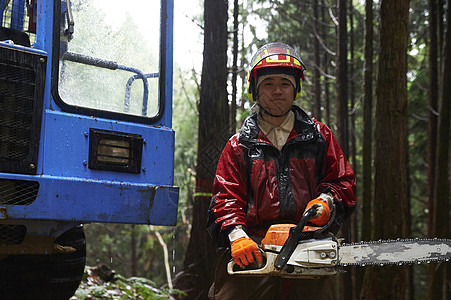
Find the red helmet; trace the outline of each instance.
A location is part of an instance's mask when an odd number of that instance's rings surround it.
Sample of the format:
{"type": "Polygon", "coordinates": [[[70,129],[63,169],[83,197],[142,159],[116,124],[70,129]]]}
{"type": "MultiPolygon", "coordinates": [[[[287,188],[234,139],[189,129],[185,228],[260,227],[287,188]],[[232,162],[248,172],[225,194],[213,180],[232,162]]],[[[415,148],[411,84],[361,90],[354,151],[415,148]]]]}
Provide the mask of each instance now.
{"type": "Polygon", "coordinates": [[[305,78],[303,74],[305,67],[297,52],[290,46],[283,43],[276,42],[264,45],[256,52],[251,61],[248,77],[247,88],[248,97],[252,102],[256,89],[256,85],[257,77],[262,75],[282,73],[294,76],[297,84],[295,89],[296,91],[295,99],[299,98],[302,87],[302,80],[305,78]]]}

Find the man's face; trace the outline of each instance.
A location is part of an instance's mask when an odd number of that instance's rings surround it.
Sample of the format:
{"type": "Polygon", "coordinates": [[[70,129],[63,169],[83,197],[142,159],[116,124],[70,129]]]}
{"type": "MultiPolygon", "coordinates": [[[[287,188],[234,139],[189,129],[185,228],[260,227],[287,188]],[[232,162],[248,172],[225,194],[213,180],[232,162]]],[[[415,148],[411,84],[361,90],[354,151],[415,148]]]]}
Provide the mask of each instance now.
{"type": "Polygon", "coordinates": [[[294,100],[294,87],[290,80],[276,75],[272,75],[265,78],[261,83],[258,88],[258,102],[262,105],[264,109],[275,115],[281,115],[285,113],[290,109],[293,104],[294,100]]]}

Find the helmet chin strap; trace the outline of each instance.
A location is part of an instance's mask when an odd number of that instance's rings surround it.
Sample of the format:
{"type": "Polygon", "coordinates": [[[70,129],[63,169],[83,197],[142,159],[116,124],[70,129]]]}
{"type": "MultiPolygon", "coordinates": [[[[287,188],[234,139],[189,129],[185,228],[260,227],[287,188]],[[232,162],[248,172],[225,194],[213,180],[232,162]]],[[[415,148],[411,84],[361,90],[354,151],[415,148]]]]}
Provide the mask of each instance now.
{"type": "Polygon", "coordinates": [[[262,111],[266,114],[272,117],[279,118],[285,117],[291,110],[291,107],[289,110],[282,114],[278,115],[273,114],[268,111],[258,102],[257,103],[257,104],[262,111]]]}

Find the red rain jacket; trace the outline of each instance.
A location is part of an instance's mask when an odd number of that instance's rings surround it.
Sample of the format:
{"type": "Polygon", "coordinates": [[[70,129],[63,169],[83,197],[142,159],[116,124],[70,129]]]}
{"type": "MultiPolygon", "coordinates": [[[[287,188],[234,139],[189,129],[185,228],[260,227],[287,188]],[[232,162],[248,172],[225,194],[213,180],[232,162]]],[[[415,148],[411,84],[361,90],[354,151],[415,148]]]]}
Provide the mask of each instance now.
{"type": "Polygon", "coordinates": [[[330,191],[333,195],[337,211],[335,224],[330,231],[337,233],[343,220],[352,212],[356,202],[354,194],[356,180],[353,171],[333,134],[327,126],[311,118],[299,107],[293,106],[295,117],[295,126],[281,152],[276,148],[259,128],[257,124],[257,117],[255,113],[245,120],[240,131],[229,139],[218,162],[213,188],[213,196],[209,210],[208,229],[215,242],[223,246],[228,246],[227,235],[235,225],[244,225],[248,234],[263,237],[270,225],[278,223],[298,223],[308,202],[326,191],[330,191]]]}

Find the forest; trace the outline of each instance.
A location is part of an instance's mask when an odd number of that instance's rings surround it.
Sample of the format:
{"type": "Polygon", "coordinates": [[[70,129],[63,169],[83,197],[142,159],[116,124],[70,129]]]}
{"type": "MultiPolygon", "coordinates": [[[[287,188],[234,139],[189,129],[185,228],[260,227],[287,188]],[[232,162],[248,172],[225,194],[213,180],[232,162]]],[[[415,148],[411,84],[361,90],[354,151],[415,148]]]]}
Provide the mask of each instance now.
{"type": "MultiPolygon", "coordinates": [[[[87,266],[104,265],[123,276],[148,278],[160,287],[184,292],[176,296],[183,299],[207,299],[207,293],[213,279],[216,258],[214,246],[206,230],[206,219],[217,161],[227,140],[239,130],[242,121],[250,114],[253,103],[246,96],[247,73],[252,55],[264,43],[279,41],[292,45],[299,53],[307,68],[301,96],[295,104],[303,108],[308,114],[331,128],[357,176],[357,208],[349,220],[342,227],[338,235],[348,242],[403,238],[450,238],[450,148],[451,48],[450,1],[440,0],[306,0],[243,0],[198,0],[204,13],[191,18],[202,30],[203,50],[202,70],[184,69],[176,65],[174,72],[173,126],[176,133],[175,164],[175,184],[180,187],[178,226],[166,227],[107,224],[89,224],[85,226],[87,241],[87,266]]],[[[378,267],[347,267],[336,279],[336,299],[451,299],[451,275],[449,262],[427,264],[378,267]]]]}

